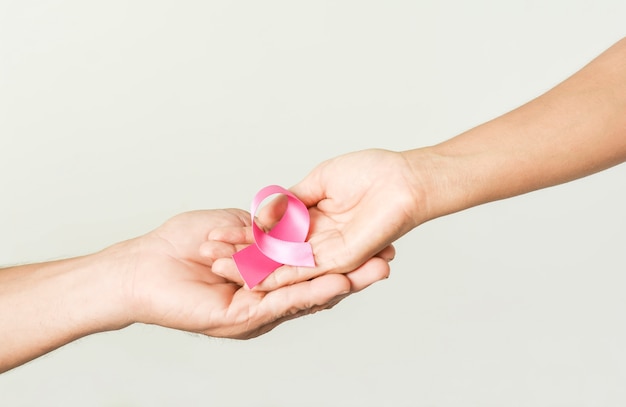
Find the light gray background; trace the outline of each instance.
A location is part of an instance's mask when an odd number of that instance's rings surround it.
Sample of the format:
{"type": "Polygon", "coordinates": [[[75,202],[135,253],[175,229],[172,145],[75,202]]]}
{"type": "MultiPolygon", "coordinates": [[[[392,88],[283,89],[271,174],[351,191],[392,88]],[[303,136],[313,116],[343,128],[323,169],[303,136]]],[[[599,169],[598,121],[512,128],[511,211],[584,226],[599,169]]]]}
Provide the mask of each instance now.
{"type": "MultiPolygon", "coordinates": [[[[265,184],[293,185],[320,161],[349,151],[372,147],[400,150],[436,143],[510,110],[549,89],[626,34],[626,2],[621,0],[497,1],[193,1],[0,1],[0,265],[81,255],[148,231],[176,213],[199,208],[248,207],[252,195],[265,184]]],[[[622,166],[580,181],[477,208],[430,222],[399,240],[391,278],[343,302],[333,310],[288,323],[261,338],[243,342],[212,339],[149,325],[85,338],[0,377],[1,406],[178,406],[595,406],[626,404],[625,239],[626,169],[622,166]]]]}

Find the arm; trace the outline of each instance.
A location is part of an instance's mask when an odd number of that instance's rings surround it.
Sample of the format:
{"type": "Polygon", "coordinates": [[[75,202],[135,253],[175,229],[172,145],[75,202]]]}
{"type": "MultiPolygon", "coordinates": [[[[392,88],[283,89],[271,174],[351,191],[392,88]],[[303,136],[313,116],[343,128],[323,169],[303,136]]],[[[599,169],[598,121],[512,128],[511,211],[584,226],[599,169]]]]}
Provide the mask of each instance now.
{"type": "Polygon", "coordinates": [[[95,332],[122,328],[131,322],[123,307],[123,291],[117,282],[115,256],[102,253],[71,259],[40,264],[21,266],[0,270],[0,373],[48,352],[66,343],[95,332]]]}
{"type": "MultiPolygon", "coordinates": [[[[434,147],[404,152],[415,175],[421,174],[425,171],[433,172],[427,182],[425,194],[429,211],[423,221],[484,203],[517,195],[566,182],[592,174],[618,164],[626,160],[626,38],[616,44],[571,77],[540,97],[496,119],[479,126],[434,147]]],[[[412,176],[422,181],[422,176],[412,176]]]]}
{"type": "MultiPolygon", "coordinates": [[[[504,115],[438,145],[401,152],[369,150],[347,154],[322,163],[291,190],[310,208],[312,224],[309,237],[316,259],[316,268],[281,267],[257,287],[267,290],[301,281],[329,272],[343,273],[354,269],[413,228],[432,219],[488,202],[510,197],[573,180],[608,168],[626,160],[626,39],[622,39],[574,75],[538,98],[504,115]]],[[[216,273],[237,280],[236,270],[224,259],[215,266],[216,273]]]]}
{"type": "Polygon", "coordinates": [[[143,236],[114,245],[98,253],[66,260],[0,269],[0,373],[33,359],[74,340],[93,333],[121,329],[136,322],[153,324],[212,336],[245,339],[263,334],[285,321],[331,307],[349,294],[360,290],[388,275],[390,266],[382,259],[374,259],[353,273],[322,277],[271,292],[253,292],[212,273],[211,266],[216,258],[231,255],[242,246],[226,242],[250,243],[252,238],[249,234],[249,213],[237,210],[219,210],[190,212],[176,216],[157,229],[143,236]],[[209,237],[215,228],[221,228],[222,242],[213,241],[209,237]]]}

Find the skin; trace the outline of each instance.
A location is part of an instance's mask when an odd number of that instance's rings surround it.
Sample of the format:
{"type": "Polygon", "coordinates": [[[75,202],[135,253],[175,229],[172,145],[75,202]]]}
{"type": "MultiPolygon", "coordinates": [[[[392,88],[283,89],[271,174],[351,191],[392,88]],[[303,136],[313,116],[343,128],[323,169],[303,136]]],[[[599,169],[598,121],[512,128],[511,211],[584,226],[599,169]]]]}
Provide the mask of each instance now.
{"type": "MultiPolygon", "coordinates": [[[[541,96],[510,112],[437,145],[399,152],[372,149],[340,156],[322,163],[290,190],[309,207],[311,218],[310,240],[316,259],[316,268],[282,267],[265,279],[255,290],[271,290],[328,273],[345,273],[356,268],[412,229],[432,219],[485,203],[511,197],[574,180],[603,170],[626,161],[626,39],[622,39],[575,74],[541,96]]],[[[235,281],[240,280],[230,259],[216,261],[213,271],[235,281]]],[[[280,214],[282,204],[276,203],[266,216],[271,220],[280,214]]]]}
{"type": "MultiPolygon", "coordinates": [[[[311,223],[308,239],[315,255],[316,268],[282,266],[252,291],[244,288],[230,255],[251,241],[246,213],[238,210],[197,212],[176,217],[154,232],[85,257],[49,263],[0,270],[0,344],[0,371],[6,370],[78,338],[96,332],[119,329],[139,321],[216,336],[246,338],[264,333],[286,320],[332,306],[342,298],[388,276],[388,263],[395,253],[391,243],[426,221],[495,200],[503,199],[577,179],[626,161],[626,40],[621,40],[570,78],[538,98],[502,116],[437,145],[399,152],[372,149],[344,155],[324,162],[291,189],[309,208],[311,223]]],[[[259,224],[271,227],[284,209],[284,200],[279,199],[259,216],[259,224]]]]}
{"type": "Polygon", "coordinates": [[[147,235],[116,244],[100,252],[65,260],[0,269],[0,372],[4,372],[77,339],[94,333],[121,329],[135,323],[146,323],[218,337],[245,339],[263,334],[285,321],[331,307],[350,294],[389,276],[389,264],[381,258],[372,258],[352,273],[323,276],[269,292],[252,291],[212,273],[212,265],[217,258],[231,255],[252,241],[249,231],[250,218],[247,212],[235,209],[190,212],[178,215],[147,235]],[[224,240],[237,240],[237,245],[208,238],[217,227],[224,240]]]}

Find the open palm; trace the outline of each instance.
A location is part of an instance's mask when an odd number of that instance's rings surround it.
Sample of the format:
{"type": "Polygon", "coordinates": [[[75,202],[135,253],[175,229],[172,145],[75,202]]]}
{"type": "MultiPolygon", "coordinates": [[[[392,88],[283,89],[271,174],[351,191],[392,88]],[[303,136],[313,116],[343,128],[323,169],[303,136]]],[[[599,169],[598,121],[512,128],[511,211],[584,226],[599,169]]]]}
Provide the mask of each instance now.
{"type": "MultiPolygon", "coordinates": [[[[374,256],[389,260],[396,254],[391,243],[417,225],[416,206],[421,195],[409,180],[412,176],[411,168],[401,154],[384,150],[366,150],[331,159],[321,164],[291,190],[309,209],[311,221],[308,239],[312,246],[316,264],[315,268],[283,266],[270,275],[258,286],[257,290],[270,290],[296,283],[329,273],[346,273],[356,269],[374,256]]],[[[278,219],[284,210],[287,201],[279,199],[266,207],[259,216],[261,224],[270,225],[278,219]]],[[[215,272],[237,281],[237,272],[233,262],[226,259],[216,262],[215,272]]]]}
{"type": "Polygon", "coordinates": [[[212,264],[218,258],[231,255],[251,242],[249,234],[243,232],[250,222],[248,212],[236,209],[189,212],[176,216],[157,229],[129,243],[135,245],[139,255],[135,266],[131,268],[128,290],[132,299],[135,321],[154,324],[218,337],[249,338],[265,333],[284,321],[330,307],[347,295],[356,287],[368,285],[388,275],[388,266],[383,262],[370,262],[351,276],[330,275],[268,292],[249,290],[212,272],[212,264]],[[236,245],[207,239],[214,228],[220,228],[242,236],[236,245]]]}

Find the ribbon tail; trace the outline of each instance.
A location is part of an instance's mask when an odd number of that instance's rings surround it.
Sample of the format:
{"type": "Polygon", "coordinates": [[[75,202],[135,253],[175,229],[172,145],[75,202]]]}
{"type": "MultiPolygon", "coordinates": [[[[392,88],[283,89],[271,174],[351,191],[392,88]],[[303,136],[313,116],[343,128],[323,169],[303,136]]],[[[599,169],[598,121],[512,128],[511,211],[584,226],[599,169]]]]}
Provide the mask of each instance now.
{"type": "Polygon", "coordinates": [[[251,245],[236,253],[232,256],[235,262],[241,276],[249,288],[252,288],[257,285],[282,264],[271,259],[266,256],[260,251],[256,245],[251,245]]]}

